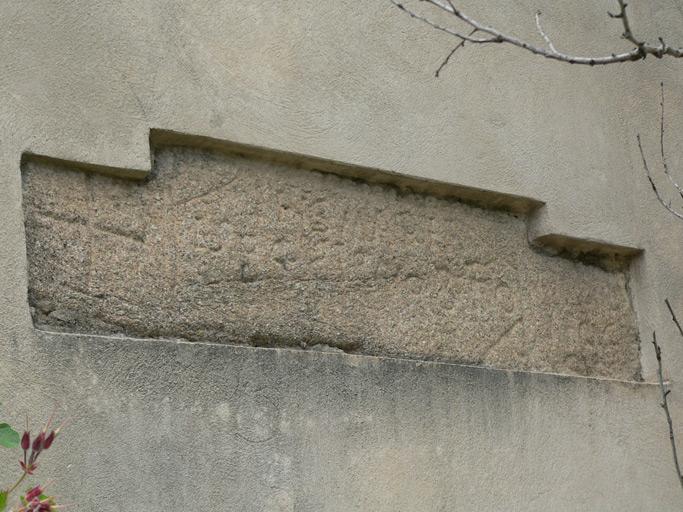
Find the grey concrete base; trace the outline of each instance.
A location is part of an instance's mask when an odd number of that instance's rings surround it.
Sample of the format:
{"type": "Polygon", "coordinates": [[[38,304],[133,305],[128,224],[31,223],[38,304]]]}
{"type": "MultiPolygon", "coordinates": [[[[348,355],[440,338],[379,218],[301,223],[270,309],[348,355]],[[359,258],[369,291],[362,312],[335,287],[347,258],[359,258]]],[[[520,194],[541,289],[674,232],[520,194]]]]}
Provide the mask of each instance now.
{"type": "MultiPolygon", "coordinates": [[[[42,474],[59,477],[55,486],[74,510],[123,511],[211,510],[230,511],[405,511],[609,511],[680,510],[679,492],[671,465],[668,441],[654,385],[541,374],[508,372],[455,365],[286,349],[272,349],[167,341],[38,333],[30,344],[10,347],[9,368],[53,368],[49,391],[19,371],[1,373],[3,403],[20,382],[24,386],[12,395],[18,415],[23,404],[50,404],[55,397],[74,420],[43,462],[42,474]]],[[[41,413],[33,408],[32,417],[40,419],[41,413]]]]}

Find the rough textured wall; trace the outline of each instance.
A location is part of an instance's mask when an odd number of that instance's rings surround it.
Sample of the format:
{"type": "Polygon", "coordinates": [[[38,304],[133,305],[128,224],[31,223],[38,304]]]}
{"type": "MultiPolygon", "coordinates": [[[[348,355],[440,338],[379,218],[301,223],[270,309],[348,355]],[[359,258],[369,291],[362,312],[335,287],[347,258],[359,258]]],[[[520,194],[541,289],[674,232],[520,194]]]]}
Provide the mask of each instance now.
{"type": "Polygon", "coordinates": [[[384,185],[375,185],[277,164],[189,149],[162,149],[157,153],[154,176],[146,182],[133,182],[31,162],[24,168],[24,199],[29,265],[29,298],[36,324],[50,329],[279,346],[332,347],[355,352],[486,364],[501,367],[575,373],[630,379],[639,376],[638,347],[624,275],[533,251],[528,244],[524,219],[429,196],[401,193],[384,185]]]}
{"type": "MultiPolygon", "coordinates": [[[[74,420],[42,460],[37,478],[59,478],[51,487],[72,512],[447,512],[680,512],[680,488],[672,469],[670,448],[655,385],[639,384],[330,353],[121,338],[38,333],[30,349],[18,347],[0,363],[49,369],[50,387],[26,378],[26,372],[8,371],[0,373],[0,399],[17,411],[11,423],[23,424],[23,409],[14,404],[39,404],[29,411],[49,411],[56,401],[64,402],[74,420]],[[661,490],[653,492],[650,477],[661,484],[661,490]]],[[[18,468],[15,450],[0,450],[0,468],[18,468]]]]}

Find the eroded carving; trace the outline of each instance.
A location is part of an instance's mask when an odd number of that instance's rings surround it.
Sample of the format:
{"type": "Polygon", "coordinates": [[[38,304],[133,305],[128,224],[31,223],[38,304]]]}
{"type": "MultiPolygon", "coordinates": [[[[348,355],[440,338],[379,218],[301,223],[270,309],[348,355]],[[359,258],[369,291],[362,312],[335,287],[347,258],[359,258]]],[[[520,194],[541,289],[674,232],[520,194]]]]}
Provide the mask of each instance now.
{"type": "Polygon", "coordinates": [[[23,175],[29,275],[29,298],[36,324],[50,329],[275,346],[338,348],[346,351],[631,379],[639,374],[638,344],[624,274],[534,252],[527,243],[524,219],[447,200],[263,161],[190,149],[164,148],[157,151],[153,177],[141,183],[71,170],[47,163],[26,162],[23,175]]]}

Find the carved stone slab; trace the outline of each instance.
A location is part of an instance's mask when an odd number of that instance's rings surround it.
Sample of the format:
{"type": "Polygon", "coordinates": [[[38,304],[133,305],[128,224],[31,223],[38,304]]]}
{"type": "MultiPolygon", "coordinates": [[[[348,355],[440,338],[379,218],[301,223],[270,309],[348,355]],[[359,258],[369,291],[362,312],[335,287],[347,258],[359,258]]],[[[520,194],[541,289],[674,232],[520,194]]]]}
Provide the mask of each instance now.
{"type": "Polygon", "coordinates": [[[24,165],[23,179],[29,278],[29,300],[36,325],[49,329],[270,346],[287,346],[450,361],[513,368],[632,379],[639,376],[639,348],[624,274],[537,252],[527,243],[525,218],[443,199],[265,161],[184,148],[159,148],[150,180],[139,182],[86,173],[52,164],[29,162],[24,165]]]}

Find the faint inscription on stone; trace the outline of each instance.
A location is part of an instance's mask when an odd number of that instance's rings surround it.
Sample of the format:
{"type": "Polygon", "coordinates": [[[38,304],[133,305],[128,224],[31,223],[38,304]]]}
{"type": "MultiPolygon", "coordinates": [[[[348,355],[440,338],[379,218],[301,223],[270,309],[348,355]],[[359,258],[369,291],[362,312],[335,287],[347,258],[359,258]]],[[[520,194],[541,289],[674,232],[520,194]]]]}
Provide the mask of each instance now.
{"type": "Polygon", "coordinates": [[[535,252],[528,244],[524,219],[459,203],[268,162],[189,149],[169,148],[157,151],[153,175],[145,182],[127,181],[41,163],[26,163],[23,175],[29,278],[29,299],[36,325],[46,329],[272,346],[288,346],[427,359],[622,378],[635,378],[639,371],[638,342],[626,288],[626,275],[535,252]]]}

